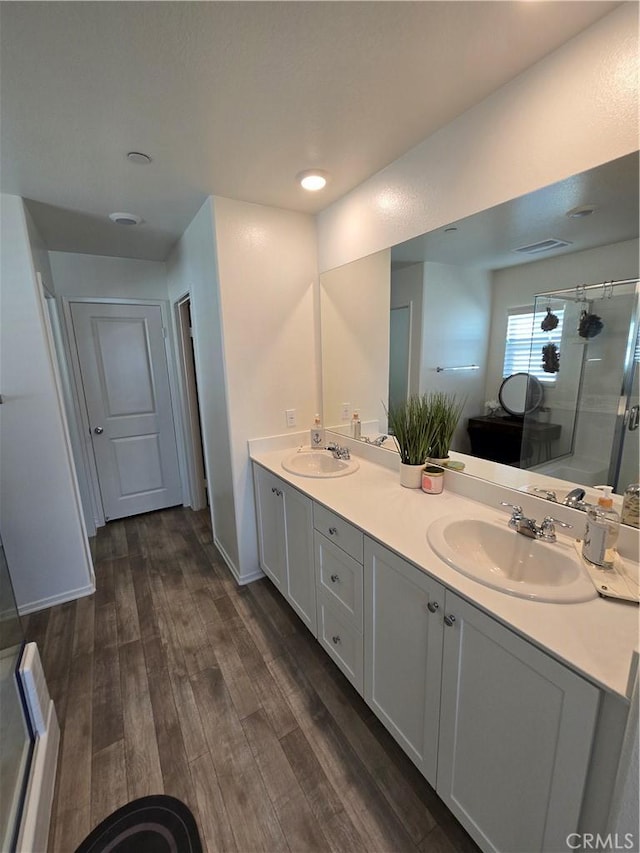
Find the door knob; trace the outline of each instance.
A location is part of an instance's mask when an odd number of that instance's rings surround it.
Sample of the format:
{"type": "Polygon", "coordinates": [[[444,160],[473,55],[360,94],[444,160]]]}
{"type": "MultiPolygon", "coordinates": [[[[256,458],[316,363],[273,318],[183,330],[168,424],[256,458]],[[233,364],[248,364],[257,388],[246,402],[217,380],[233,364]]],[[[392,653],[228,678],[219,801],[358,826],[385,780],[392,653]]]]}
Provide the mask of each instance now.
{"type": "Polygon", "coordinates": [[[450,627],[455,623],[456,619],[455,615],[451,614],[449,614],[444,617],[444,621],[446,625],[450,627]]]}
{"type": "Polygon", "coordinates": [[[98,426],[94,428],[94,433],[98,435],[102,434],[104,431],[103,427],[99,426],[98,426]]]}
{"type": "Polygon", "coordinates": [[[438,602],[434,602],[430,601],[427,605],[427,609],[432,613],[436,612],[438,610],[439,606],[438,602]]]}

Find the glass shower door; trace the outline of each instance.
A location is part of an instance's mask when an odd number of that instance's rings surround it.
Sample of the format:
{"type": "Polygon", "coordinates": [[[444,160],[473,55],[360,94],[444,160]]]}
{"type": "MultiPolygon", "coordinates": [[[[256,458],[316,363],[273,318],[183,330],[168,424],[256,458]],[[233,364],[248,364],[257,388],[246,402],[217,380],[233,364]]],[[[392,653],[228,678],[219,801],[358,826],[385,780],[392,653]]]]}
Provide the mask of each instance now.
{"type": "Polygon", "coordinates": [[[28,724],[18,681],[17,671],[24,644],[24,637],[17,609],[3,548],[0,541],[0,851],[14,850],[28,776],[33,745],[33,738],[28,724]]]}

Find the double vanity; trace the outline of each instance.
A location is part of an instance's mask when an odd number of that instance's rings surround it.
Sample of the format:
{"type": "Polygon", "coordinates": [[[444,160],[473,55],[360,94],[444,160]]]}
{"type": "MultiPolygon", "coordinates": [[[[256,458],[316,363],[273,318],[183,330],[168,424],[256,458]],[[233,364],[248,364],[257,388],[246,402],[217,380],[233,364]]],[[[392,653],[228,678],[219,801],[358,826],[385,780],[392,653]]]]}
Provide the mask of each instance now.
{"type": "MultiPolygon", "coordinates": [[[[483,851],[568,851],[575,832],[606,832],[637,659],[637,606],[598,597],[573,545],[583,516],[566,508],[562,520],[576,528],[552,530],[546,542],[520,536],[508,527],[513,491],[449,470],[443,495],[432,495],[400,487],[395,455],[372,448],[346,459],[324,451],[298,451],[287,439],[251,441],[261,568],[483,851]]],[[[546,516],[549,503],[524,493],[519,502],[528,515],[546,516]]]]}

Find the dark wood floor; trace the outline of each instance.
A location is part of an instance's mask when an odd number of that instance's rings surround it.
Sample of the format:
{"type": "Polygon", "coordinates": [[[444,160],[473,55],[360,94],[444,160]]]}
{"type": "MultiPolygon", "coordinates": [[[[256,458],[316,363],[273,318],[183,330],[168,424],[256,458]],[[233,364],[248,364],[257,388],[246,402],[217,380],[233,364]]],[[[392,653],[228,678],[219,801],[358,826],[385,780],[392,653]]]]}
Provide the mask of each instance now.
{"type": "Polygon", "coordinates": [[[164,792],[184,800],[195,815],[205,847],[210,851],[372,853],[376,851],[464,852],[479,850],[267,580],[238,589],[213,545],[207,513],[175,509],[110,523],[100,531],[94,543],[97,590],[95,595],[33,614],[26,621],[28,639],[37,641],[62,732],[49,850],[70,853],[100,820],[132,798],[164,792]]]}

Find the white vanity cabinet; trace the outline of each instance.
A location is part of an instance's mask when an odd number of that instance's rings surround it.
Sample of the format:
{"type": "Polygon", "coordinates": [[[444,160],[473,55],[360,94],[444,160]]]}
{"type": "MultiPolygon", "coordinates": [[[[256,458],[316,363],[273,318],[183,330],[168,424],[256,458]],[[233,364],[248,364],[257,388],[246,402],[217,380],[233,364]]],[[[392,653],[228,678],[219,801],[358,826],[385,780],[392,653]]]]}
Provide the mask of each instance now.
{"type": "Polygon", "coordinates": [[[317,600],[318,640],[359,693],[363,695],[364,650],[363,629],[363,535],[360,530],[319,504],[314,504],[314,538],[317,600]]]}
{"type": "Polygon", "coordinates": [[[255,463],[253,467],[258,533],[259,555],[261,567],[312,633],[317,637],[316,595],[313,546],[313,524],[312,501],[290,485],[255,463]]]}
{"type": "Polygon", "coordinates": [[[599,690],[387,549],[365,538],[365,699],[483,850],[508,853],[567,850],[566,837],[578,827],[599,702],[599,690]]]}
{"type": "Polygon", "coordinates": [[[365,542],[365,575],[364,579],[365,625],[365,700],[435,789],[436,783],[439,709],[440,705],[443,634],[442,623],[445,590],[443,586],[390,551],[366,537],[365,542]]]}

